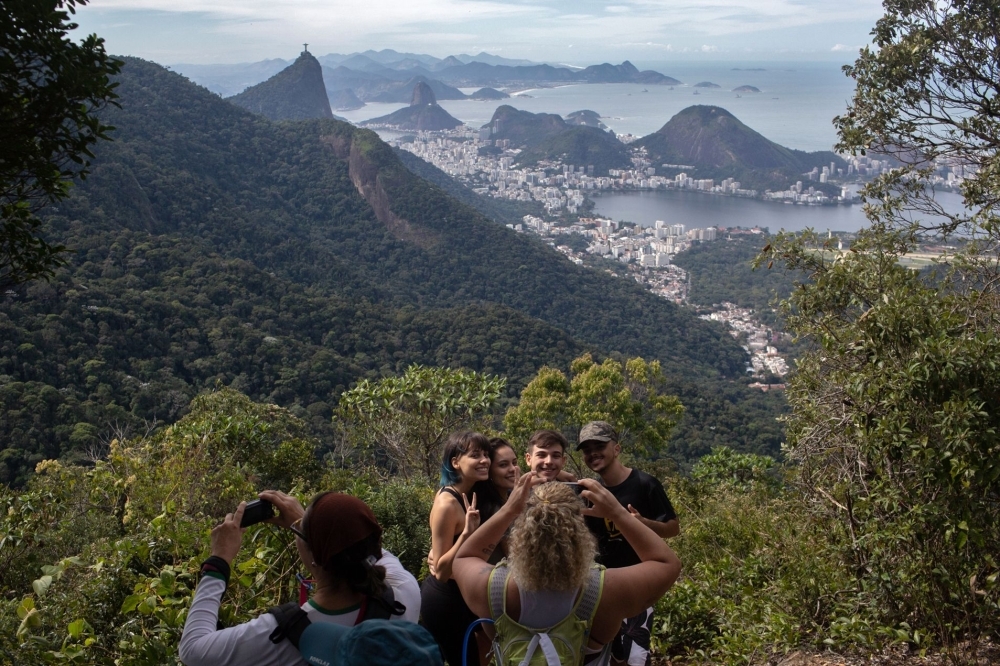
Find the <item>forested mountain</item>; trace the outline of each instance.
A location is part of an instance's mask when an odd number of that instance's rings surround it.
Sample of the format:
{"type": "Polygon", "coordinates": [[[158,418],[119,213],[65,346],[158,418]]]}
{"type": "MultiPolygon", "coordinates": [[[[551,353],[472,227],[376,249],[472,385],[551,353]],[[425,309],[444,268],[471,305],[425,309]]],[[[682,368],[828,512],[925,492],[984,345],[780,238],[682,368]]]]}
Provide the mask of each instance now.
{"type": "MultiPolygon", "coordinates": [[[[128,57],[120,79],[121,108],[106,112],[116,141],[100,146],[92,175],[57,209],[48,210],[53,237],[78,250],[50,284],[36,283],[0,301],[0,476],[17,483],[41,457],[82,456],[113,428],[175,419],[194,394],[221,381],[259,399],[286,405],[322,429],[340,392],[361,377],[397,373],[412,362],[465,367],[509,376],[511,397],[542,364],[564,366],[582,350],[660,358],[672,379],[689,387],[704,405],[723,399],[737,406],[751,394],[728,379],[742,377],[745,354],[721,327],[705,322],[627,281],[576,266],[532,236],[514,233],[411,173],[375,134],[330,119],[275,123],[251,114],[155,64],[128,57]]],[[[746,448],[775,450],[780,433],[759,431],[744,442],[746,448]]],[[[704,449],[694,435],[683,443],[684,451],[704,449]]],[[[693,424],[694,434],[710,426],[706,421],[693,424]]],[[[742,415],[744,425],[761,414],[742,415]]]]}
{"type": "Polygon", "coordinates": [[[299,120],[313,118],[332,118],[333,116],[323,79],[322,68],[318,61],[309,52],[302,52],[295,62],[269,79],[230,98],[231,102],[273,120],[299,120]]]}
{"type": "Polygon", "coordinates": [[[544,139],[538,143],[523,150],[518,156],[518,165],[531,166],[543,160],[557,160],[566,165],[583,166],[594,165],[594,175],[607,176],[610,169],[626,169],[632,167],[630,150],[612,134],[596,127],[578,126],[570,126],[562,133],[544,139]]]}
{"type": "Polygon", "coordinates": [[[798,180],[815,166],[828,166],[832,161],[841,168],[846,166],[843,160],[832,151],[806,152],[786,148],[769,140],[741,122],[728,111],[720,107],[699,105],[689,107],[676,114],[658,131],[640,139],[631,145],[645,147],[657,168],[662,163],[691,165],[695,167],[692,177],[708,178],[733,177],[742,182],[744,187],[782,189],[798,180]]]}
{"type": "Polygon", "coordinates": [[[709,306],[728,301],[740,306],[754,309],[759,319],[769,325],[777,324],[777,315],[774,311],[775,301],[788,298],[794,289],[796,281],[802,282],[805,276],[774,267],[770,269],[763,267],[753,271],[751,263],[770,240],[770,236],[734,235],[711,243],[697,243],[684,252],[676,255],[673,263],[689,272],[690,285],[688,299],[691,304],[709,306]]]}
{"type": "Polygon", "coordinates": [[[572,121],[568,122],[556,114],[536,113],[520,110],[508,105],[502,105],[496,109],[488,126],[492,128],[494,139],[508,139],[514,147],[525,148],[517,157],[518,164],[530,167],[542,160],[558,160],[565,164],[582,165],[594,165],[596,175],[607,175],[608,170],[629,168],[632,164],[628,148],[612,134],[592,126],[585,126],[580,121],[584,112],[574,112],[572,121]]]}

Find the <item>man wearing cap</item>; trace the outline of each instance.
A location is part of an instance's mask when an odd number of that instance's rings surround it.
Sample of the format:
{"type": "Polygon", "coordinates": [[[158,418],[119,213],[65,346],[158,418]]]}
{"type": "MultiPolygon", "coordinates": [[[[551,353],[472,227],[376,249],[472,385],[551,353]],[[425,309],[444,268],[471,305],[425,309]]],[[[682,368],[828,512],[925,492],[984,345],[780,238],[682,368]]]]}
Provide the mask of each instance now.
{"type": "MultiPolygon", "coordinates": [[[[674,537],[679,533],[679,524],[673,508],[661,483],[656,478],[637,469],[625,467],[619,459],[621,451],[618,434],[608,422],[594,421],[585,425],[580,432],[577,449],[583,453],[585,465],[600,476],[602,484],[638,519],[662,538],[674,537]]],[[[627,663],[631,666],[643,666],[649,662],[650,631],[653,623],[653,608],[639,615],[625,620],[612,648],[612,660],[617,663],[627,663]]],[[[632,566],[641,560],[612,522],[605,519],[588,517],[586,522],[598,541],[600,562],[609,568],[632,566]]]]}
{"type": "MultiPolygon", "coordinates": [[[[390,552],[381,549],[382,530],[370,508],[360,499],[340,493],[323,493],[315,497],[305,511],[296,498],[278,491],[263,491],[259,497],[273,504],[280,513],[267,521],[293,532],[299,557],[315,583],[312,597],[294,612],[304,619],[296,636],[316,647],[305,639],[327,632],[339,646],[343,632],[312,627],[326,623],[348,627],[375,619],[374,605],[390,606],[386,587],[391,591],[391,608],[383,614],[385,624],[400,625],[401,643],[421,643],[421,632],[400,621],[417,622],[420,608],[420,591],[415,579],[390,552]]],[[[246,503],[242,503],[211,533],[211,556],[202,564],[202,575],[189,610],[179,648],[180,660],[188,666],[235,666],[239,665],[302,666],[303,655],[282,624],[279,628],[279,608],[237,626],[217,630],[219,607],[228,582],[231,566],[239,551],[244,530],[240,527],[246,503]]],[[[382,630],[373,627],[355,635],[355,640],[382,630]]],[[[439,652],[432,651],[437,660],[405,663],[441,663],[439,652]]]]}

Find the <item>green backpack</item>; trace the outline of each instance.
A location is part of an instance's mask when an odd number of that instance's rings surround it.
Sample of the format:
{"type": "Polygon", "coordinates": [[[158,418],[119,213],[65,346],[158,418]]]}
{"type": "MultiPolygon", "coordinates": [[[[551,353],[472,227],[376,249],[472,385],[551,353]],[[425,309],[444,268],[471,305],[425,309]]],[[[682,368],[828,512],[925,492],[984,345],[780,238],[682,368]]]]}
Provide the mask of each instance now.
{"type": "Polygon", "coordinates": [[[504,559],[491,572],[488,584],[490,611],[496,634],[494,649],[497,666],[578,666],[583,663],[584,651],[604,586],[605,567],[595,564],[590,576],[577,600],[572,612],[556,625],[542,629],[525,627],[514,620],[506,613],[506,591],[509,574],[507,563],[504,559]]]}

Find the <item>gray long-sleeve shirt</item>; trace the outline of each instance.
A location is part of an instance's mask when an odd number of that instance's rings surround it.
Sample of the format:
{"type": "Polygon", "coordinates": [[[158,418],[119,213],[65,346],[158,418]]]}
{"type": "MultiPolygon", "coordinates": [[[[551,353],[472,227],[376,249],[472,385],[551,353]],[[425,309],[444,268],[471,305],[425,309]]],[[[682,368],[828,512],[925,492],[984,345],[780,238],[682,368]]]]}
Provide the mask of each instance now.
{"type": "MultiPolygon", "coordinates": [[[[276,618],[268,612],[248,622],[222,630],[217,630],[218,611],[226,585],[222,578],[207,574],[199,583],[187,617],[179,648],[180,660],[188,666],[302,666],[306,664],[295,647],[288,640],[275,644],[268,639],[277,626],[276,618]]],[[[392,618],[417,622],[420,609],[420,589],[414,577],[404,569],[398,559],[386,550],[377,564],[386,568],[386,581],[392,589],[396,600],[407,608],[404,614],[392,618]]],[[[310,601],[301,606],[307,613],[311,622],[328,622],[352,627],[358,619],[359,605],[340,612],[326,611],[310,601]]]]}

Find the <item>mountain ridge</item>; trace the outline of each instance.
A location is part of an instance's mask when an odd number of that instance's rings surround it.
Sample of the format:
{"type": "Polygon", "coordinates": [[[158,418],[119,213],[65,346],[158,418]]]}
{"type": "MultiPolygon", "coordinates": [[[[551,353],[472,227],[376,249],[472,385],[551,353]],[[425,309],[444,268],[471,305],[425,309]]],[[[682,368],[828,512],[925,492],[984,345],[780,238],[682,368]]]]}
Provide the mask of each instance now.
{"type": "MultiPolygon", "coordinates": [[[[102,120],[115,126],[114,141],[98,146],[92,176],[46,217],[52,231],[78,249],[51,284],[31,285],[0,305],[0,400],[0,440],[17,450],[3,458],[21,475],[41,458],[82,456],[107,424],[175,421],[194,394],[222,382],[261,400],[288,406],[324,433],[338,392],[360,379],[396,374],[413,361],[508,375],[514,394],[545,363],[563,367],[578,353],[641,355],[661,359],[668,375],[710,406],[724,387],[744,402],[759,398],[734,382],[742,378],[745,354],[725,330],[645,291],[640,285],[577,266],[535,238],[509,230],[413,174],[374,133],[326,118],[276,123],[252,114],[156,64],[126,57],[119,84],[121,108],[103,110],[102,120]]],[[[678,443],[686,455],[707,452],[708,440],[678,443]]],[[[707,429],[712,414],[692,426],[707,429]]],[[[759,446],[777,447],[774,437],[759,446]]]]}
{"type": "Polygon", "coordinates": [[[657,131],[638,140],[632,146],[645,147],[656,168],[664,163],[693,165],[697,174],[715,178],[735,177],[746,187],[783,189],[815,166],[834,164],[841,167],[845,166],[844,160],[831,151],[805,152],[787,148],[766,138],[740,121],[730,112],[718,106],[696,105],[682,109],[657,131]]]}
{"type": "Polygon", "coordinates": [[[628,148],[611,133],[599,128],[584,124],[593,121],[593,112],[576,112],[572,114],[573,122],[568,122],[557,114],[535,113],[519,110],[509,105],[502,105],[496,109],[490,122],[482,127],[492,129],[492,139],[508,139],[513,146],[523,148],[516,158],[519,165],[530,167],[544,160],[558,160],[567,165],[582,166],[593,165],[595,175],[607,175],[608,169],[622,169],[631,167],[631,158],[628,148]]]}
{"type": "Polygon", "coordinates": [[[227,99],[232,103],[273,120],[299,120],[313,118],[333,118],[330,102],[323,79],[322,67],[316,58],[304,50],[297,59],[290,65],[260,84],[255,85],[227,99]]]}

